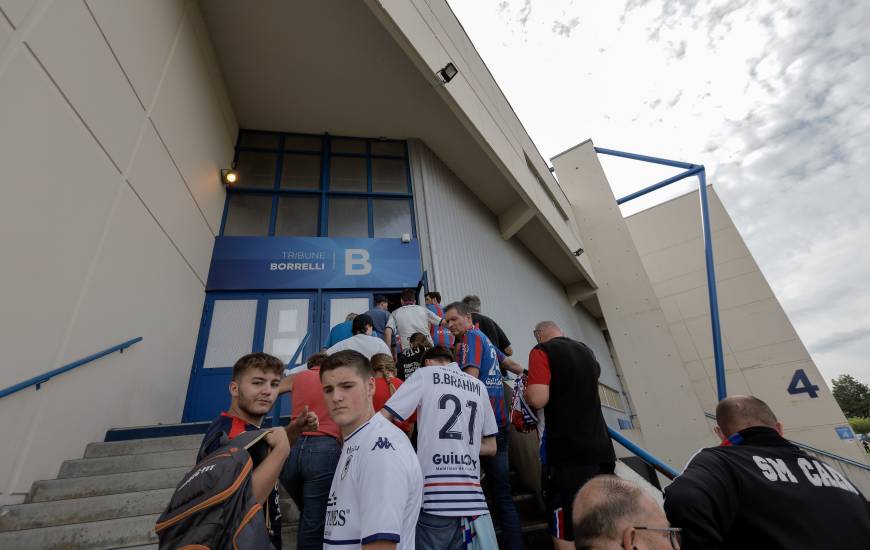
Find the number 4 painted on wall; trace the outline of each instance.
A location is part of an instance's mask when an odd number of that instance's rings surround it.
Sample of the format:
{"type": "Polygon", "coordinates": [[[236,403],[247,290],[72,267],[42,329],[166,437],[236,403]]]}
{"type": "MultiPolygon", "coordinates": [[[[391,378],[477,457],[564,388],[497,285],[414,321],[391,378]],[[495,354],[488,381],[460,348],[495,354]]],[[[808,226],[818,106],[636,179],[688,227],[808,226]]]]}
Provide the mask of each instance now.
{"type": "Polygon", "coordinates": [[[797,369],[794,373],[787,389],[788,393],[794,395],[804,393],[808,393],[811,398],[817,398],[819,387],[812,384],[803,369],[797,369]]]}

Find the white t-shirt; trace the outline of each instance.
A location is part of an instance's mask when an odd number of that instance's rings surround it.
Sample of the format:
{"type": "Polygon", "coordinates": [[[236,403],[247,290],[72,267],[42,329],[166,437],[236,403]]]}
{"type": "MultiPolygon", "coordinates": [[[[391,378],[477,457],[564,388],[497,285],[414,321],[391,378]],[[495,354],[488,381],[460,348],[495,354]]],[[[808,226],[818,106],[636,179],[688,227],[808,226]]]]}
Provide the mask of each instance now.
{"type": "Polygon", "coordinates": [[[333,478],[328,499],[324,535],[324,549],[349,550],[380,540],[396,542],[398,550],[413,550],[415,546],[415,531],[421,505],[422,483],[421,470],[413,449],[406,435],[380,414],[376,414],[370,420],[345,438],[339,463],[333,478]]]}
{"type": "Polygon", "coordinates": [[[479,380],[461,371],[457,363],[444,366],[429,366],[420,368],[399,387],[383,408],[404,421],[418,408],[418,436],[417,455],[424,475],[423,511],[434,515],[451,516],[474,516],[489,513],[480,484],[480,449],[482,436],[496,436],[498,428],[485,385],[479,380]]]}
{"type": "Polygon", "coordinates": [[[441,318],[424,306],[416,305],[405,305],[393,311],[392,314],[399,336],[402,349],[407,349],[409,346],[409,339],[414,333],[418,332],[428,336],[430,334],[429,325],[438,326],[441,322],[441,318]]]}
{"type": "Polygon", "coordinates": [[[357,351],[370,359],[374,354],[383,353],[392,356],[390,349],[386,344],[383,339],[363,334],[358,334],[341,341],[327,349],[327,354],[330,355],[339,351],[350,349],[357,351]]]}

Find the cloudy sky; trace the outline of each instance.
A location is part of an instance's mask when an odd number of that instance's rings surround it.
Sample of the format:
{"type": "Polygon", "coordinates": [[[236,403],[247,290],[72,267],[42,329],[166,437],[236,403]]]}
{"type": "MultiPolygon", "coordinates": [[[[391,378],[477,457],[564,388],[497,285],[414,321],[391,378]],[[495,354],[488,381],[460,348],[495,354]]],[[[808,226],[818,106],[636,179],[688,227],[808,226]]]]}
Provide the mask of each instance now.
{"type": "MultiPolygon", "coordinates": [[[[546,159],[589,137],[599,146],[706,164],[711,182],[826,379],[847,372],[870,384],[870,123],[870,4],[867,0],[761,1],[586,0],[447,0],[546,159]]],[[[618,159],[602,158],[617,197],[673,175],[673,170],[618,159]]],[[[687,191],[696,184],[694,179],[649,196],[657,202],[687,191]]],[[[639,200],[634,209],[651,205],[639,200]]]]}

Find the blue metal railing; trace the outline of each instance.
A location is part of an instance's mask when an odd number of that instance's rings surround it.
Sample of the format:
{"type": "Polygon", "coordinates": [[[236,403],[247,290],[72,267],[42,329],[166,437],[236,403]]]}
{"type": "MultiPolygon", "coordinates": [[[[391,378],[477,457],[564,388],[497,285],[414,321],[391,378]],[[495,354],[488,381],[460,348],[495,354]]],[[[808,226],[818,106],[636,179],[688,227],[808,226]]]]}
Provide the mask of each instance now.
{"type": "Polygon", "coordinates": [[[713,256],[713,251],[706,186],[706,175],[704,166],[695,164],[603,148],[595,147],[597,153],[684,169],[686,171],[616,200],[619,205],[686,178],[694,176],[699,177],[699,193],[706,266],[709,304],[711,312],[712,343],[715,366],[718,400],[724,399],[727,395],[724,359],[722,345],[717,292],[713,256]]]}
{"type": "MultiPolygon", "coordinates": [[[[850,465],[866,471],[870,471],[870,466],[842,456],[802,443],[790,439],[789,442],[807,451],[821,455],[850,465]]],[[[705,417],[715,420],[716,418],[714,414],[705,411],[705,417]]]]}
{"type": "MultiPolygon", "coordinates": [[[[286,365],[289,370],[297,366],[297,362],[307,343],[310,337],[311,333],[307,332],[300,344],[286,365]]],[[[269,421],[271,426],[277,426],[280,422],[280,406],[281,396],[279,395],[276,399],[275,403],[269,414],[269,421]]]]}
{"type": "Polygon", "coordinates": [[[54,377],[100,358],[115,352],[123,353],[123,350],[143,340],[143,337],[137,337],[63,366],[6,388],[0,391],[0,399],[32,386],[36,386],[36,390],[40,389],[42,384],[54,377]]]}
{"type": "Polygon", "coordinates": [[[673,479],[678,476],[680,472],[676,470],[653,455],[630,440],[614,429],[608,426],[608,431],[611,438],[653,467],[659,472],[670,479],[673,479]]]}

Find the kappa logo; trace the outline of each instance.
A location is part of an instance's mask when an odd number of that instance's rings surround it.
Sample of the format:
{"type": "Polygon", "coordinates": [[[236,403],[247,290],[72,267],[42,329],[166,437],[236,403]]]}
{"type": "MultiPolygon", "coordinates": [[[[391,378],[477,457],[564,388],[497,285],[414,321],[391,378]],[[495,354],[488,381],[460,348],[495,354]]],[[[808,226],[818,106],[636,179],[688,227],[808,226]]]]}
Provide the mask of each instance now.
{"type": "Polygon", "coordinates": [[[371,450],[375,450],[376,448],[383,449],[390,449],[395,450],[395,448],[389,440],[385,437],[378,437],[378,439],[373,446],[371,450]]]}

